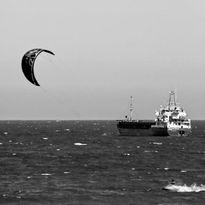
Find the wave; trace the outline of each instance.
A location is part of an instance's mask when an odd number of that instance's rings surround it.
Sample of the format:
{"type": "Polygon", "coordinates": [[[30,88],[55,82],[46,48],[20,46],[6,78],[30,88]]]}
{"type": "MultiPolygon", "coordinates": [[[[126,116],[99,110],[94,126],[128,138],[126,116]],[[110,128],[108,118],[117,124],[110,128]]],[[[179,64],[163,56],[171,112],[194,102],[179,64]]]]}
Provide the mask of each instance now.
{"type": "Polygon", "coordinates": [[[86,146],[88,144],[80,143],[74,143],[74,145],[79,146],[86,146]]]}
{"type": "Polygon", "coordinates": [[[201,184],[199,187],[197,184],[193,184],[189,186],[185,185],[187,184],[181,185],[174,185],[170,184],[166,186],[162,189],[171,191],[176,192],[198,192],[205,191],[205,185],[201,184]]]}

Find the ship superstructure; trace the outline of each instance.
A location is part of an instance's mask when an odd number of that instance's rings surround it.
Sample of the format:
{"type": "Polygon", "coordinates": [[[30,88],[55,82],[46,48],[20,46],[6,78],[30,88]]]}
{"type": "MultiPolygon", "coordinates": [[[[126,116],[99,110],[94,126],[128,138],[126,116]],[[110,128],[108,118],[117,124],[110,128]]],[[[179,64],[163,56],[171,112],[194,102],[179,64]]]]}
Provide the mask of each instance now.
{"type": "Polygon", "coordinates": [[[181,106],[177,105],[174,91],[169,92],[169,100],[168,105],[163,107],[162,105],[159,110],[159,111],[156,112],[156,125],[152,126],[153,134],[154,135],[161,135],[180,136],[186,136],[190,134],[191,132],[191,120],[187,118],[187,115],[185,111],[181,106]]]}

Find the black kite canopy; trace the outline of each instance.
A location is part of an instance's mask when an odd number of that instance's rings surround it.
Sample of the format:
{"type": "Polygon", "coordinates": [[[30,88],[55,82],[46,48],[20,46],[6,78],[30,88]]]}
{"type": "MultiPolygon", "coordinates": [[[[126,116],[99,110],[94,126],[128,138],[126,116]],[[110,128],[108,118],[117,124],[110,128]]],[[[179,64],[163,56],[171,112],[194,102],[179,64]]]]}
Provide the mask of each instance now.
{"type": "Polygon", "coordinates": [[[22,69],[25,76],[31,83],[37,86],[40,86],[35,77],[34,72],[34,64],[37,57],[41,52],[45,52],[49,53],[53,55],[55,55],[54,53],[48,50],[37,48],[36,49],[32,49],[25,53],[22,59],[21,66],[22,64],[22,69]]]}

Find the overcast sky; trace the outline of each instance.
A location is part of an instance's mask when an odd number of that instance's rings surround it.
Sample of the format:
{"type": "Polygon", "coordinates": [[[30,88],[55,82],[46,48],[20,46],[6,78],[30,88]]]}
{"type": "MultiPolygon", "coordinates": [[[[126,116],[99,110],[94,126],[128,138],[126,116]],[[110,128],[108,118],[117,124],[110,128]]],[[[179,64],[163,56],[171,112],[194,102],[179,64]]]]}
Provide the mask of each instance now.
{"type": "Polygon", "coordinates": [[[153,119],[155,110],[162,104],[166,104],[168,99],[168,91],[177,90],[177,100],[184,108],[191,119],[205,119],[205,83],[204,79],[205,67],[205,2],[200,0],[100,0],[1,0],[0,7],[0,72],[0,119],[120,119],[127,115],[130,95],[134,96],[135,117],[139,119],[153,119]],[[38,58],[35,64],[35,75],[41,87],[36,87],[26,80],[21,69],[21,59],[25,52],[33,48],[41,48],[48,49],[54,52],[55,56],[43,53],[38,58]]]}

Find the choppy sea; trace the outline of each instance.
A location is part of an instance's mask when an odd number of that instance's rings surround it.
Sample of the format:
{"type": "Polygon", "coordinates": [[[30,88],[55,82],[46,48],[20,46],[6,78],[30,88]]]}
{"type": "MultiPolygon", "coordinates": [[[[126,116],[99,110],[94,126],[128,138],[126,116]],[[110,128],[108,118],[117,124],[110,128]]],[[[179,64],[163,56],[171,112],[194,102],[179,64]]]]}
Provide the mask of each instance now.
{"type": "Polygon", "coordinates": [[[25,204],[44,205],[48,204],[97,205],[144,205],[148,204],[165,205],[194,205],[205,205],[205,121],[192,121],[192,135],[187,137],[139,137],[119,136],[115,121],[0,121],[0,204],[25,204]],[[171,180],[175,180],[176,184],[170,184],[171,180]]]}

